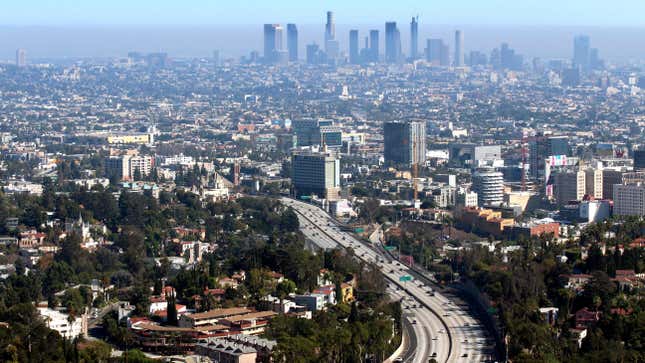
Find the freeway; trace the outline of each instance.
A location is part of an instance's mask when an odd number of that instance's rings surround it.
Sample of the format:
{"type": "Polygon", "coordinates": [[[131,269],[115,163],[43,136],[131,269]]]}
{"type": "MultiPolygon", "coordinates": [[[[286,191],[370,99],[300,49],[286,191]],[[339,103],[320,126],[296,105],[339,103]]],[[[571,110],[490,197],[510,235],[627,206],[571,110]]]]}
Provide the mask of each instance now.
{"type": "Polygon", "coordinates": [[[401,281],[414,274],[406,266],[383,255],[376,249],[355,238],[352,234],[342,231],[331,216],[316,206],[287,198],[282,198],[283,203],[294,208],[298,216],[303,234],[321,248],[328,249],[340,247],[352,248],[357,257],[364,261],[376,264],[389,282],[388,290],[394,298],[402,299],[404,312],[412,321],[416,344],[413,354],[406,358],[412,363],[427,362],[431,357],[440,362],[477,362],[488,361],[492,354],[492,343],[482,325],[469,313],[467,305],[453,302],[455,297],[435,291],[421,280],[401,281]]]}

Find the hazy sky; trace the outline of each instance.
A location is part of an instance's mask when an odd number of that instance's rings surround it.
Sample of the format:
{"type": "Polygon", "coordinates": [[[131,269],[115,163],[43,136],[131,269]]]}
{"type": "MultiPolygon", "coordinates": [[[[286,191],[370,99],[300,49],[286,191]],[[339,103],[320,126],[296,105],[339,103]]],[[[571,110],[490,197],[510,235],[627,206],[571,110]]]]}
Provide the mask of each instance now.
{"type": "Polygon", "coordinates": [[[412,15],[419,14],[423,22],[438,24],[550,25],[567,25],[618,26],[645,27],[645,0],[328,0],[324,1],[316,0],[1,0],[0,25],[95,25],[99,24],[160,25],[251,24],[273,22],[319,23],[323,21],[325,10],[335,11],[338,24],[373,24],[388,20],[407,21],[412,15]]]}

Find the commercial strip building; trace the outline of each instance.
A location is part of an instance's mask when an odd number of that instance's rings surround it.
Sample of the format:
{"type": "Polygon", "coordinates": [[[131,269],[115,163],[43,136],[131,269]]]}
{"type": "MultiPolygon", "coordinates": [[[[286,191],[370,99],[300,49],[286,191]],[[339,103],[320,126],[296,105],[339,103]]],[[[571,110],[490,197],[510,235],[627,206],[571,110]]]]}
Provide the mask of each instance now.
{"type": "Polygon", "coordinates": [[[216,337],[226,337],[230,335],[240,335],[249,336],[263,333],[269,322],[278,313],[271,311],[256,311],[246,308],[227,308],[223,309],[216,309],[200,313],[180,315],[178,326],[165,326],[159,325],[145,318],[130,318],[129,327],[133,333],[138,344],[143,350],[153,352],[165,354],[184,354],[195,351],[197,343],[201,340],[216,337]]]}
{"type": "Polygon", "coordinates": [[[527,238],[549,234],[557,239],[560,235],[560,224],[549,218],[538,220],[534,220],[524,223],[516,224],[513,218],[504,218],[501,211],[496,211],[489,209],[485,209],[468,207],[460,209],[455,214],[457,221],[464,229],[469,230],[484,236],[492,236],[496,238],[510,238],[515,239],[523,236],[527,238]]]}

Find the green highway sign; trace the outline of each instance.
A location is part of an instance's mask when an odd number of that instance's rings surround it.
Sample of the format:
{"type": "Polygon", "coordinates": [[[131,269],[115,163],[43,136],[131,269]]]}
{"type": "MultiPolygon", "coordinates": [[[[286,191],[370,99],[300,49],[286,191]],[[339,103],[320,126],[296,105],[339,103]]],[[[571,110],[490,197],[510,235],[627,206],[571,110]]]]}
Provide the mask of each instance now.
{"type": "Polygon", "coordinates": [[[412,280],[412,276],[408,275],[404,275],[399,278],[400,282],[405,282],[410,281],[412,280]]]}
{"type": "Polygon", "coordinates": [[[385,246],[384,249],[388,251],[392,251],[396,249],[396,246],[385,246]]]}

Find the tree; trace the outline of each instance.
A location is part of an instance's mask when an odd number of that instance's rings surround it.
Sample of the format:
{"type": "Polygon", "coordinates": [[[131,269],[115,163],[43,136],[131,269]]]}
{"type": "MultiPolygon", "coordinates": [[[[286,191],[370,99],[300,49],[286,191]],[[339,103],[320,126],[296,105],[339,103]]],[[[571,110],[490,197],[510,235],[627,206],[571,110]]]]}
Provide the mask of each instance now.
{"type": "Polygon", "coordinates": [[[72,320],[79,316],[83,314],[85,310],[86,302],[79,289],[67,289],[64,294],[62,300],[62,304],[66,309],[69,316],[72,320]]]}
{"type": "Polygon", "coordinates": [[[170,325],[177,326],[178,322],[178,311],[177,313],[175,294],[174,292],[168,292],[170,293],[166,293],[167,311],[167,323],[170,325]]]}
{"type": "Polygon", "coordinates": [[[130,303],[135,306],[135,315],[148,315],[149,311],[150,299],[150,291],[146,285],[139,283],[133,287],[130,296],[130,303]]]}
{"type": "Polygon", "coordinates": [[[96,341],[85,342],[83,349],[80,352],[80,357],[82,362],[88,362],[107,363],[111,356],[111,346],[103,341],[96,340],[96,341]]]}
{"type": "Polygon", "coordinates": [[[299,228],[299,223],[298,218],[293,208],[290,207],[282,213],[280,220],[280,227],[283,231],[292,232],[296,232],[299,228]]]}
{"type": "Polygon", "coordinates": [[[287,279],[284,279],[284,280],[276,285],[276,294],[277,296],[280,300],[281,305],[283,304],[283,300],[292,293],[295,292],[296,288],[296,284],[292,281],[287,279]]]}

